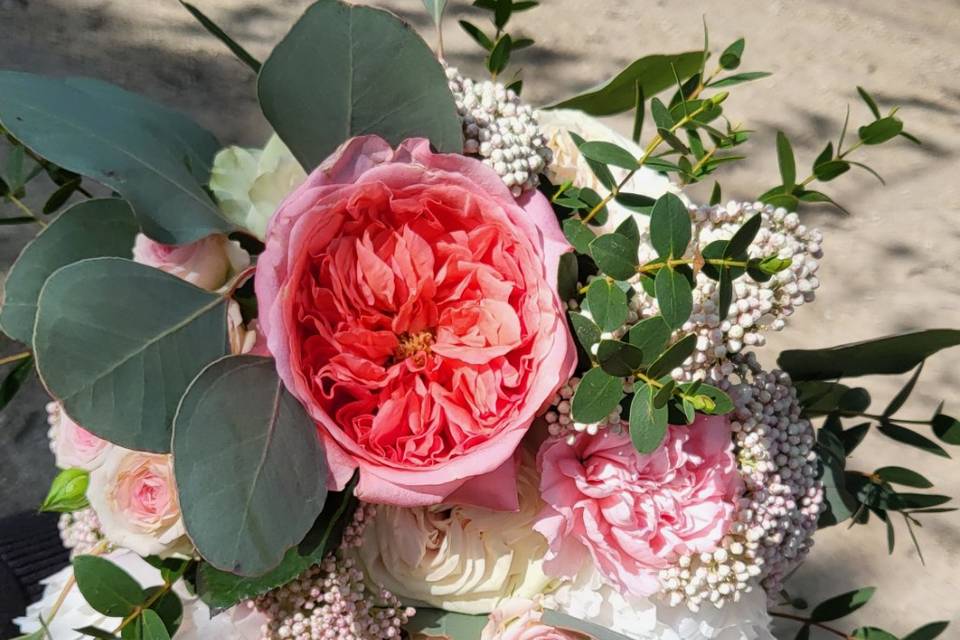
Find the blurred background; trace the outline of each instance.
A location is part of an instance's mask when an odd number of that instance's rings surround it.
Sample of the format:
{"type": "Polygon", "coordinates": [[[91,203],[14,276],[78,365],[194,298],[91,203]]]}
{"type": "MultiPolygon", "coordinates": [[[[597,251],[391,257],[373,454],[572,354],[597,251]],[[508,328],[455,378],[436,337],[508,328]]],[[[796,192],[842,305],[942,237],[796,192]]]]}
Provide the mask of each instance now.
{"type": "MultiPolygon", "coordinates": [[[[536,105],[567,96],[609,78],[640,55],[696,49],[702,45],[702,20],[705,15],[715,52],[742,36],[747,39],[742,69],[775,72],[771,78],[732,88],[724,112],[757,132],[745,148],[749,159],[719,172],[725,198],[751,200],[778,181],[773,137],[779,128],[791,137],[802,172],[830,138],[836,140],[848,103],[853,124],[870,118],[854,87],[860,83],[872,93],[883,111],[898,105],[907,129],[924,142],[919,148],[904,140],[857,154],[887,179],[886,188],[865,172],[851,172],[823,189],[849,210],[850,217],[831,209],[807,208],[803,221],[825,231],[825,251],[816,303],[802,307],[781,334],[773,334],[758,355],[770,367],[781,349],[821,347],[919,328],[960,327],[960,279],[954,275],[960,255],[960,83],[960,4],[955,0],[927,0],[907,5],[891,0],[726,1],[722,3],[654,0],[542,0],[540,9],[516,15],[510,29],[535,38],[536,46],[515,53],[510,68],[522,70],[525,98],[536,105]]],[[[86,75],[108,80],[189,113],[227,144],[262,145],[270,131],[255,102],[255,77],[174,0],[0,0],[0,67],[57,75],[86,75]]],[[[928,515],[918,535],[927,565],[922,564],[901,521],[895,552],[888,557],[883,522],[847,531],[845,525],[820,532],[813,554],[791,581],[791,592],[812,601],[865,585],[880,588],[872,603],[843,625],[872,624],[903,634],[927,621],[950,619],[955,627],[943,637],[960,637],[960,514],[928,515]]],[[[38,507],[55,469],[46,438],[45,394],[35,379],[0,415],[0,516],[38,507]]],[[[196,0],[196,5],[262,60],[308,4],[307,0],[196,0]]],[[[960,496],[960,461],[943,459],[892,443],[873,432],[848,465],[866,471],[891,463],[916,469],[935,482],[935,492],[960,496]]],[[[947,413],[960,414],[960,348],[931,359],[902,415],[927,419],[941,399],[947,413]]],[[[480,24],[487,18],[464,0],[450,0],[445,29],[446,59],[470,76],[484,77],[481,52],[455,22],[466,17],[480,24]]],[[[19,226],[0,230],[0,273],[4,273],[36,229],[19,226]]],[[[434,42],[433,28],[419,0],[379,0],[375,4],[393,9],[434,42]]],[[[882,408],[905,381],[898,377],[862,380],[882,408]]],[[[696,201],[709,198],[710,181],[689,192],[696,201]]],[[[0,356],[23,350],[3,337],[0,356]]],[[[613,125],[628,134],[629,120],[612,119],[613,125]]]]}

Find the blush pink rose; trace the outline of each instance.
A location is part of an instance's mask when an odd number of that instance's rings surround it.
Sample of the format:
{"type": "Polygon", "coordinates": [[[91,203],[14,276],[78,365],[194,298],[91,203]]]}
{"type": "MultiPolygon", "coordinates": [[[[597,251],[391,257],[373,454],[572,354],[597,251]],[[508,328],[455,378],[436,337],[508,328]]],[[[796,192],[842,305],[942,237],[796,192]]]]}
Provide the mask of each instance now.
{"type": "Polygon", "coordinates": [[[488,622],[481,632],[480,640],[583,640],[585,636],[572,632],[562,630],[542,623],[542,608],[538,600],[522,599],[518,598],[503,602],[500,606],[489,614],[488,622]]]}
{"type": "Polygon", "coordinates": [[[742,486],[734,455],[729,421],[726,417],[700,416],[690,426],[670,426],[664,443],[652,454],[640,454],[634,448],[628,434],[603,433],[597,436],[579,435],[571,446],[564,438],[545,441],[538,455],[542,498],[547,504],[535,526],[551,543],[543,569],[552,576],[573,577],[590,557],[606,580],[623,593],[645,598],[659,591],[658,571],[669,566],[680,554],[713,551],[730,527],[742,486]]]}
{"type": "Polygon", "coordinates": [[[395,149],[376,135],[350,139],[308,177],[307,181],[289,196],[271,220],[265,250],[258,262],[255,282],[262,330],[284,383],[309,411],[324,440],[333,486],[341,489],[357,467],[361,470],[357,493],[365,501],[417,507],[452,500],[500,509],[518,508],[512,454],[541,407],[570,375],[576,355],[555,288],[559,256],[569,249],[547,200],[535,192],[517,202],[493,170],[465,156],[434,154],[425,139],[409,139],[395,149]],[[487,475],[483,485],[467,481],[487,475]]]}
{"type": "Polygon", "coordinates": [[[55,458],[56,465],[63,469],[76,468],[91,471],[99,467],[103,462],[105,456],[112,446],[109,442],[91,433],[79,425],[66,414],[59,402],[52,402],[47,405],[48,421],[51,427],[51,443],[55,458]]]}
{"type": "Polygon", "coordinates": [[[233,276],[249,266],[249,255],[235,242],[220,234],[211,235],[187,245],[166,245],[154,241],[143,234],[137,234],[133,250],[133,258],[136,262],[154,267],[184,280],[198,287],[212,291],[219,289],[233,276]]]}

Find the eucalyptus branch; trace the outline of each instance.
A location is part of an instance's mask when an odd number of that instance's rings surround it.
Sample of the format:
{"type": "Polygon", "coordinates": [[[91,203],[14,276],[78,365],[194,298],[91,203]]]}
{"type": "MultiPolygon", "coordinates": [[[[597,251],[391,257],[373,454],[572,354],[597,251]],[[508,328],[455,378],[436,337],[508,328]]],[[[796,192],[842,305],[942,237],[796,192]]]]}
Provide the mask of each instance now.
{"type": "Polygon", "coordinates": [[[5,196],[24,213],[31,218],[42,227],[46,227],[48,223],[35,214],[31,209],[15,196],[11,193],[9,193],[5,196]]]}
{"type": "Polygon", "coordinates": [[[0,366],[20,361],[26,359],[32,355],[32,352],[28,351],[23,352],[1,358],[0,359],[0,366]]]}
{"type": "Polygon", "coordinates": [[[123,629],[143,613],[143,611],[148,610],[169,592],[177,581],[179,580],[196,561],[192,559],[190,562],[186,562],[180,570],[171,576],[165,577],[164,582],[143,604],[136,606],[132,612],[122,620],[118,626],[113,632],[114,635],[119,635],[123,629]]]}
{"type": "Polygon", "coordinates": [[[852,640],[852,637],[844,631],[838,629],[802,616],[772,611],[768,611],[769,615],[793,621],[802,623],[809,626],[815,627],[837,636],[846,640],[852,640]]]}

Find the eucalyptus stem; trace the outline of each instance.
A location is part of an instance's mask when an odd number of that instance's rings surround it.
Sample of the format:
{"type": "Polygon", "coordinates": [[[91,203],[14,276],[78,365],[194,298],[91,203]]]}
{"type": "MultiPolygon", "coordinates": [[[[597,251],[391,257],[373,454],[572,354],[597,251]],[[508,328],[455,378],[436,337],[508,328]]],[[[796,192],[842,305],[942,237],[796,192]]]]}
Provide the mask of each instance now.
{"type": "Polygon", "coordinates": [[[31,209],[15,196],[11,193],[7,193],[6,197],[25,214],[31,218],[42,227],[46,227],[48,223],[35,214],[31,209]]]}
{"type": "Polygon", "coordinates": [[[876,414],[860,412],[841,412],[842,417],[863,417],[879,421],[894,420],[898,423],[925,425],[931,424],[931,420],[903,419],[894,419],[890,416],[884,416],[876,414]]]}
{"type": "Polygon", "coordinates": [[[0,366],[23,360],[31,356],[33,352],[27,351],[19,353],[13,355],[0,358],[0,366]]]}
{"type": "Polygon", "coordinates": [[[812,619],[790,614],[772,611],[768,611],[769,615],[802,623],[806,625],[812,626],[833,634],[845,640],[852,640],[852,637],[843,631],[819,622],[813,621],[812,619]]]}

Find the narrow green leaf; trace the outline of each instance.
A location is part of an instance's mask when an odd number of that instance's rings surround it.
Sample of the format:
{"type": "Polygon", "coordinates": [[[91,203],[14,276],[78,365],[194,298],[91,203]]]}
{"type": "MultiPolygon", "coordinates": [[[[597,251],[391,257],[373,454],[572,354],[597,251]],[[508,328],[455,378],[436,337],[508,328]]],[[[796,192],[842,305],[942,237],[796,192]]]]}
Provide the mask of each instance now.
{"type": "Polygon", "coordinates": [[[814,174],[817,179],[824,182],[830,181],[847,172],[851,166],[849,162],[842,160],[831,160],[818,164],[814,168],[814,174]]]}
{"type": "Polygon", "coordinates": [[[826,146],[820,154],[816,158],[813,163],[815,168],[819,165],[823,164],[833,159],[834,155],[833,150],[833,142],[828,142],[826,146]]]}
{"type": "Polygon", "coordinates": [[[623,380],[619,377],[612,376],[599,368],[592,368],[584,374],[576,390],[572,400],[571,409],[573,419],[579,422],[588,424],[597,423],[604,419],[618,407],[623,395],[623,380]]]}
{"type": "Polygon", "coordinates": [[[53,192],[49,197],[45,203],[42,210],[44,214],[49,215],[60,209],[76,191],[81,185],[83,179],[78,177],[65,183],[53,192]]]}
{"type": "Polygon", "coordinates": [[[655,202],[653,198],[639,194],[624,192],[619,192],[615,197],[616,202],[633,211],[647,215],[652,214],[652,208],[655,202]]]}
{"type": "Polygon", "coordinates": [[[663,319],[670,327],[675,329],[681,327],[691,315],[693,305],[692,290],[689,280],[677,270],[670,268],[662,268],[655,277],[655,285],[656,297],[663,319]]]}
{"type": "Polygon", "coordinates": [[[861,86],[857,86],[857,91],[872,113],[875,119],[881,119],[880,111],[875,101],[869,93],[861,86]]]}
{"type": "MultiPolygon", "coordinates": [[[[609,168],[602,162],[597,161],[589,157],[584,157],[584,159],[603,186],[611,190],[616,186],[616,181],[609,168]]],[[[579,135],[572,131],[567,132],[578,148],[587,145],[586,141],[579,135]]],[[[584,195],[582,190],[581,197],[584,195]]]]}
{"type": "Polygon", "coordinates": [[[74,574],[79,590],[88,604],[97,611],[111,617],[124,617],[130,614],[145,601],[145,593],[138,583],[125,571],[105,558],[89,555],[80,555],[73,559],[74,574]]]}
{"type": "Polygon", "coordinates": [[[640,141],[645,113],[645,97],[642,83],[638,79],[635,84],[635,112],[632,133],[632,139],[636,144],[640,141]]]}
{"type": "Polygon", "coordinates": [[[923,509],[941,506],[952,500],[951,496],[932,494],[927,494],[903,492],[903,493],[894,493],[890,500],[890,508],[894,510],[923,509]]]}
{"type": "Polygon", "coordinates": [[[722,193],[720,183],[715,181],[711,194],[709,205],[714,206],[720,204],[722,197],[722,193]]]}
{"type": "Polygon", "coordinates": [[[579,146],[579,150],[585,157],[605,164],[619,167],[630,170],[637,169],[639,165],[632,153],[617,145],[606,141],[588,141],[579,146]]]}
{"type": "Polygon", "coordinates": [[[623,325],[626,320],[629,311],[625,293],[617,285],[602,278],[597,278],[591,282],[588,288],[586,297],[590,312],[598,326],[604,331],[612,331],[623,325]]]}
{"type": "Polygon", "coordinates": [[[672,370],[682,365],[685,360],[692,354],[695,348],[697,337],[693,334],[688,334],[672,345],[651,364],[647,371],[647,375],[652,378],[658,378],[670,374],[672,370]]]}
{"type": "Polygon", "coordinates": [[[745,72],[728,76],[710,83],[707,87],[718,88],[733,86],[742,83],[759,79],[773,75],[769,72],[757,71],[759,72],[745,72]]]}
{"type": "Polygon", "coordinates": [[[3,410],[15,396],[31,373],[34,368],[34,360],[32,356],[26,358],[18,363],[6,376],[0,386],[0,410],[3,410]]]}
{"type": "Polygon", "coordinates": [[[736,69],[740,64],[745,45],[745,40],[740,38],[726,48],[721,54],[719,61],[722,68],[729,70],[736,69]]]}
{"type": "Polygon", "coordinates": [[[900,409],[909,397],[912,392],[921,373],[923,368],[923,361],[917,367],[913,374],[905,385],[890,402],[881,415],[885,418],[892,416],[900,409]]]}
{"type": "Polygon", "coordinates": [[[928,438],[916,432],[891,422],[885,422],[877,428],[883,434],[890,438],[899,442],[925,451],[932,454],[947,458],[951,457],[948,452],[928,438]]]}
{"type": "Polygon", "coordinates": [[[651,101],[651,115],[658,129],[669,129],[675,124],[674,120],[666,106],[658,98],[654,97],[651,101]]]}
{"type": "Polygon", "coordinates": [[[796,179],[796,170],[794,153],[788,137],[781,131],[777,131],[777,151],[779,168],[784,187],[785,192],[789,193],[795,185],[796,179]]]}
{"type": "Polygon", "coordinates": [[[615,340],[601,340],[597,352],[597,360],[601,368],[611,375],[623,377],[631,376],[643,366],[643,351],[632,344],[615,340]]]}
{"type": "Polygon", "coordinates": [[[894,117],[890,116],[878,120],[874,122],[859,128],[857,133],[864,144],[873,145],[881,144],[897,136],[902,132],[903,124],[900,120],[894,117]]]}
{"type": "Polygon", "coordinates": [[[511,16],[513,8],[512,4],[512,0],[496,0],[496,3],[494,11],[494,23],[498,30],[503,29],[509,20],[511,16]]]}
{"type": "Polygon", "coordinates": [[[849,456],[863,440],[868,432],[870,427],[870,423],[863,423],[842,431],[839,437],[843,443],[846,454],[849,456]]]}
{"type": "Polygon", "coordinates": [[[854,630],[852,637],[856,640],[899,640],[896,636],[891,633],[876,627],[861,627],[854,630]]]}
{"type": "Polygon", "coordinates": [[[627,280],[635,275],[638,264],[637,244],[624,236],[616,233],[611,233],[596,238],[590,244],[590,254],[594,259],[601,272],[617,280],[627,280]]]}
{"type": "MultiPolygon", "coordinates": [[[[86,626],[76,629],[76,631],[85,635],[96,638],[106,640],[116,640],[117,636],[110,632],[93,626],[86,626]]],[[[32,634],[14,639],[15,640],[47,640],[48,637],[42,628],[36,634],[32,634]]]]}
{"type": "Polygon", "coordinates": [[[459,20],[459,24],[464,31],[478,44],[483,48],[489,52],[494,48],[494,41],[479,28],[467,20],[459,20]]]}
{"type": "Polygon", "coordinates": [[[562,254],[559,260],[558,271],[558,292],[562,300],[567,301],[579,297],[578,289],[579,269],[576,254],[572,252],[562,254]]]}
{"type": "MultiPolygon", "coordinates": [[[[245,64],[255,73],[259,73],[261,67],[261,63],[214,22],[197,8],[193,4],[180,0],[181,3],[202,26],[212,35],[226,45],[236,58],[245,64]]],[[[433,0],[438,1],[442,4],[442,0],[433,0]]]]}
{"type": "Polygon", "coordinates": [[[762,216],[758,213],[750,218],[737,230],[724,249],[723,257],[729,259],[736,259],[746,255],[749,247],[752,243],[760,229],[762,224],[762,216]]]}
{"type": "Polygon", "coordinates": [[[960,445],[960,420],[948,415],[942,414],[938,414],[933,418],[932,423],[933,431],[939,439],[946,443],[954,445],[960,445]]]}
{"type": "Polygon", "coordinates": [[[930,488],[934,486],[929,480],[919,473],[899,466],[886,466],[876,470],[874,473],[883,480],[890,483],[919,488],[930,488]]]}
{"type": "Polygon", "coordinates": [[[938,637],[946,630],[949,625],[949,621],[938,621],[929,623],[913,631],[901,640],[933,640],[938,637]]]}
{"type": "Polygon", "coordinates": [[[810,615],[811,620],[817,622],[825,622],[835,620],[847,616],[863,606],[871,599],[875,591],[875,587],[867,587],[848,592],[831,598],[814,607],[810,615]]]}
{"type": "Polygon", "coordinates": [[[488,70],[495,75],[503,72],[509,63],[510,56],[512,49],[512,37],[508,34],[503,34],[497,41],[494,46],[488,57],[487,64],[488,70]]]}

